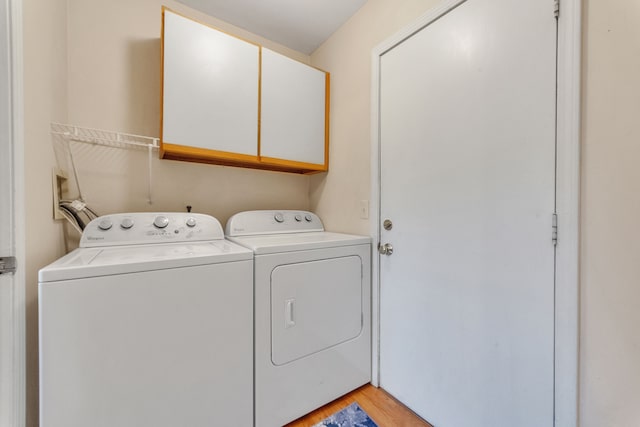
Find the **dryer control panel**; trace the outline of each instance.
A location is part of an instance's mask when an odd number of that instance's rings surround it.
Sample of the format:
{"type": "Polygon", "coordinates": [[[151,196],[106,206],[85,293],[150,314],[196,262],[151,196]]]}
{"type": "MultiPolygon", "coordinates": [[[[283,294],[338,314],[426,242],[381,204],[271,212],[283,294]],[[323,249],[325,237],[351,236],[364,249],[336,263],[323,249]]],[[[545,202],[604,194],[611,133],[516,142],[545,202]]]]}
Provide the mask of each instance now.
{"type": "Polygon", "coordinates": [[[238,213],[232,216],[227,222],[225,232],[226,236],[239,236],[290,233],[324,231],[323,225],[319,217],[315,214],[309,211],[287,210],[280,210],[276,211],[266,210],[258,210],[254,211],[247,211],[238,213]]]}
{"type": "Polygon", "coordinates": [[[225,239],[220,222],[215,218],[205,214],[189,213],[149,213],[126,213],[101,216],[91,221],[84,230],[80,242],[80,247],[98,247],[107,246],[201,241],[225,239]]]}

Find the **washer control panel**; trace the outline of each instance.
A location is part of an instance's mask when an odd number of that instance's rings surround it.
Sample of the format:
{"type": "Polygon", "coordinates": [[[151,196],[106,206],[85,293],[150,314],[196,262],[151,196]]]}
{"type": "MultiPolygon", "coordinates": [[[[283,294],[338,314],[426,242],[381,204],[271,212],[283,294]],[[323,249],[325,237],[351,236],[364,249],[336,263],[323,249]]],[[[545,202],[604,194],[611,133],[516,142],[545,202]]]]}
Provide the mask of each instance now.
{"type": "Polygon", "coordinates": [[[273,211],[267,210],[259,210],[257,211],[251,211],[241,212],[234,215],[227,222],[225,232],[226,236],[258,235],[269,234],[294,233],[318,231],[324,231],[323,225],[319,217],[313,213],[308,211],[286,210],[273,211]]]}
{"type": "Polygon", "coordinates": [[[92,247],[141,244],[219,240],[224,238],[222,227],[217,219],[208,215],[193,213],[122,213],[102,216],[93,220],[88,224],[83,232],[80,243],[80,247],[92,247]]]}

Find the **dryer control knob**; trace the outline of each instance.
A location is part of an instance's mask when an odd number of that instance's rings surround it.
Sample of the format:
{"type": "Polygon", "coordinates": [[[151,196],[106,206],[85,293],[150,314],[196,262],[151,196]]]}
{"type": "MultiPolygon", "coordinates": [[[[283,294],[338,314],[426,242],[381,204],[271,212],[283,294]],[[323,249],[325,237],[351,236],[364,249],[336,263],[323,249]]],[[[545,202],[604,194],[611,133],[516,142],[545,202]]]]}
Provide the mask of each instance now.
{"type": "Polygon", "coordinates": [[[186,221],[186,225],[191,228],[192,228],[196,226],[196,219],[193,217],[188,217],[186,221]]]}
{"type": "Polygon", "coordinates": [[[169,219],[165,216],[164,216],[160,215],[162,216],[157,216],[154,220],[153,225],[158,228],[166,228],[169,223],[169,219]]]}
{"type": "Polygon", "coordinates": [[[124,229],[129,229],[133,227],[134,223],[134,221],[130,218],[124,218],[121,222],[120,226],[124,229]]]}
{"type": "Polygon", "coordinates": [[[284,217],[282,213],[279,213],[275,214],[274,218],[276,222],[280,223],[284,222],[284,217]]]}
{"type": "Polygon", "coordinates": [[[308,214],[305,215],[305,219],[307,222],[311,222],[312,220],[312,216],[308,214]]]}
{"type": "Polygon", "coordinates": [[[295,218],[296,222],[301,222],[302,220],[302,216],[300,214],[296,214],[294,218],[295,218]]]}
{"type": "Polygon", "coordinates": [[[104,219],[102,219],[98,224],[98,228],[104,231],[109,230],[112,226],[112,222],[110,219],[106,218],[104,219]]]}

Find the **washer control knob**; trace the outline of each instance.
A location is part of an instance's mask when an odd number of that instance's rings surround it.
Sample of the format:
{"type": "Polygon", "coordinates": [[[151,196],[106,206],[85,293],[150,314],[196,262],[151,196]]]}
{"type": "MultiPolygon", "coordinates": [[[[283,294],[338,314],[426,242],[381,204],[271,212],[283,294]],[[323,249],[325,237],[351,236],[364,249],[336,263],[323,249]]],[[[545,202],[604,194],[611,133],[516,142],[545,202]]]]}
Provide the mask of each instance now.
{"type": "Polygon", "coordinates": [[[300,214],[296,214],[294,218],[295,218],[296,222],[301,222],[302,220],[302,216],[300,214]]]}
{"type": "Polygon", "coordinates": [[[312,220],[312,216],[310,214],[306,214],[305,217],[306,222],[311,222],[312,220]]]}
{"type": "Polygon", "coordinates": [[[103,219],[98,223],[98,227],[99,229],[104,231],[109,230],[112,226],[112,222],[110,219],[106,218],[104,219],[103,219]]]}
{"type": "Polygon", "coordinates": [[[161,229],[167,227],[169,223],[169,219],[165,216],[161,215],[155,218],[153,224],[156,228],[160,228],[161,229]]]}
{"type": "Polygon", "coordinates": [[[120,226],[124,229],[129,229],[133,227],[134,223],[134,221],[130,218],[124,218],[121,222],[120,226]]]}
{"type": "Polygon", "coordinates": [[[186,221],[186,225],[191,228],[192,228],[196,226],[196,219],[193,217],[188,217],[186,221]]]}
{"type": "Polygon", "coordinates": [[[281,213],[276,213],[274,216],[275,221],[279,223],[283,223],[284,221],[284,215],[281,213]]]}

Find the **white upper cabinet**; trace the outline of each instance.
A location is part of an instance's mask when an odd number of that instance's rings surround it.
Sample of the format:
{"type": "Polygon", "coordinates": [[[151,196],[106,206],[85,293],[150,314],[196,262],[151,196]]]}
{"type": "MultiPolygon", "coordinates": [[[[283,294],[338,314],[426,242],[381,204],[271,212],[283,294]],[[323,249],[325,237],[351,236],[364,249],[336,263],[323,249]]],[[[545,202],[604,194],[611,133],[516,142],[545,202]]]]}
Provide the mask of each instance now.
{"type": "Polygon", "coordinates": [[[326,153],[327,73],[281,55],[263,47],[262,52],[261,87],[261,98],[260,155],[263,161],[271,161],[276,159],[324,166],[326,162],[326,153]]]}
{"type": "MultiPolygon", "coordinates": [[[[164,144],[175,145],[255,156],[258,127],[259,47],[164,9],[163,58],[163,106],[162,139],[164,144]]],[[[171,151],[174,147],[168,146],[164,151],[171,151]]]]}
{"type": "Polygon", "coordinates": [[[301,173],[313,173],[327,170],[328,130],[329,74],[254,44],[232,36],[163,8],[162,45],[162,114],[160,152],[162,158],[301,173]]]}

